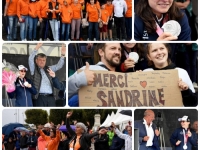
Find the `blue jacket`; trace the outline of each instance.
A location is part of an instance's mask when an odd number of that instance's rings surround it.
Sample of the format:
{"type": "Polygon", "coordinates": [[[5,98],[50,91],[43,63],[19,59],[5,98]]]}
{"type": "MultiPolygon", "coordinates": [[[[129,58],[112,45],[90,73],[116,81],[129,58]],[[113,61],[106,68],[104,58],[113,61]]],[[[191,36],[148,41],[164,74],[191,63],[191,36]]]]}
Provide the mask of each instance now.
{"type": "MultiPolygon", "coordinates": [[[[145,126],[145,124],[143,124],[144,120],[137,120],[139,121],[135,121],[134,124],[134,128],[140,129],[139,130],[139,142],[140,146],[139,150],[147,150],[146,144],[147,142],[142,140],[146,135],[147,137],[147,132],[145,126]]],[[[154,136],[153,143],[152,147],[153,145],[154,150],[160,150],[159,141],[158,139],[160,138],[157,136],[156,137],[155,131],[156,127],[155,124],[152,124],[152,127],[154,131],[154,136]]]]}
{"type": "Polygon", "coordinates": [[[56,89],[60,90],[58,95],[62,100],[63,98],[63,106],[67,105],[66,104],[66,81],[62,81],[61,83],[57,77],[53,77],[55,78],[52,78],[53,85],[56,89]]]}
{"type": "MultiPolygon", "coordinates": [[[[157,35],[156,31],[153,33],[147,33],[147,31],[145,29],[145,25],[142,19],[137,15],[135,15],[134,28],[134,39],[137,41],[145,41],[143,40],[150,41],[156,41],[158,37],[158,33],[157,35]]],[[[180,35],[179,35],[177,40],[180,41],[191,41],[191,30],[189,25],[187,16],[185,15],[184,11],[182,11],[184,15],[182,19],[178,21],[181,27],[181,31],[180,35]]]]}
{"type": "Polygon", "coordinates": [[[124,140],[120,138],[115,134],[112,140],[112,143],[110,147],[110,150],[121,150],[121,149],[124,145],[124,140]]]}
{"type": "MultiPolygon", "coordinates": [[[[32,101],[32,93],[33,95],[37,94],[37,91],[32,82],[30,79],[25,78],[28,83],[32,85],[32,87],[31,88],[23,87],[21,86],[19,82],[19,78],[18,77],[15,83],[15,87],[16,87],[15,91],[14,91],[10,93],[8,93],[8,94],[10,98],[14,98],[14,97],[16,98],[15,105],[15,106],[19,107],[28,106],[28,107],[33,106],[32,101]]],[[[22,83],[23,85],[23,80],[22,83]]]]}
{"type": "MultiPolygon", "coordinates": [[[[175,146],[175,150],[183,150],[184,140],[183,132],[183,128],[181,127],[179,128],[177,128],[172,134],[170,138],[170,141],[173,146],[175,146]],[[176,144],[176,143],[179,139],[181,142],[177,147],[176,144]]],[[[189,131],[193,134],[192,135],[191,137],[188,137],[187,144],[187,150],[192,150],[192,146],[195,146],[193,147],[197,146],[197,141],[196,143],[197,139],[195,138],[198,136],[195,136],[196,133],[192,131],[189,131]]]]}

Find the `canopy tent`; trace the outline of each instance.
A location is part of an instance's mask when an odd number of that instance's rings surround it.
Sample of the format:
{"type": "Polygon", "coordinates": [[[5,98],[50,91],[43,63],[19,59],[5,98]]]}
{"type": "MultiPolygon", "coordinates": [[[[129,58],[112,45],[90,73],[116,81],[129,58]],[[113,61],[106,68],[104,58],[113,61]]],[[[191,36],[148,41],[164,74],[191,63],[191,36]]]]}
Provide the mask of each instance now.
{"type": "Polygon", "coordinates": [[[117,126],[118,124],[121,130],[125,128],[126,124],[127,126],[129,121],[132,122],[132,117],[130,116],[124,115],[119,112],[123,110],[122,109],[118,109],[115,115],[112,111],[112,114],[110,115],[108,114],[107,118],[105,120],[101,125],[102,126],[109,127],[113,121],[117,126]]]}

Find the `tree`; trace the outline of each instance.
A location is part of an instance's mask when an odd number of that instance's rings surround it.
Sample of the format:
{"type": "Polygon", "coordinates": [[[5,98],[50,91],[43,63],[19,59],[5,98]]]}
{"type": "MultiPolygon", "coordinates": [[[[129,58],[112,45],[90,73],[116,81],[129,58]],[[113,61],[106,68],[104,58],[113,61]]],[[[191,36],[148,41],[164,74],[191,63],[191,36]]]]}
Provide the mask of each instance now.
{"type": "MultiPolygon", "coordinates": [[[[101,115],[101,123],[104,122],[108,114],[111,114],[112,112],[112,110],[115,114],[117,110],[115,109],[98,109],[98,111],[95,109],[64,109],[51,109],[50,112],[49,121],[54,123],[55,125],[60,124],[62,120],[64,121],[66,120],[66,116],[67,112],[72,111],[73,111],[73,114],[70,119],[71,121],[76,120],[85,124],[88,120],[90,124],[92,127],[94,124],[94,116],[97,112],[98,113],[101,115]]],[[[71,124],[73,124],[72,121],[71,124]]]]}
{"type": "Polygon", "coordinates": [[[35,124],[36,126],[40,124],[44,125],[44,124],[48,122],[48,114],[46,110],[38,109],[29,109],[25,111],[25,113],[26,117],[25,122],[29,124],[35,124]]]}

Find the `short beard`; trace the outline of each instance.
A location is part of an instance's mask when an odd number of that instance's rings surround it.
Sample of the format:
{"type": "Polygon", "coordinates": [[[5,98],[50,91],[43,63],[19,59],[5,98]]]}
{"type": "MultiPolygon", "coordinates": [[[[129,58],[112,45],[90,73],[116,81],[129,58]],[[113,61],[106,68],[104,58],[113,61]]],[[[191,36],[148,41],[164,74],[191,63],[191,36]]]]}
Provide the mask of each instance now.
{"type": "MultiPolygon", "coordinates": [[[[119,66],[120,62],[120,61],[117,63],[116,64],[113,60],[112,62],[112,59],[114,56],[109,60],[109,58],[108,60],[106,56],[104,56],[104,58],[108,64],[112,67],[116,67],[119,66]]],[[[117,56],[116,54],[115,56],[117,56]]]]}

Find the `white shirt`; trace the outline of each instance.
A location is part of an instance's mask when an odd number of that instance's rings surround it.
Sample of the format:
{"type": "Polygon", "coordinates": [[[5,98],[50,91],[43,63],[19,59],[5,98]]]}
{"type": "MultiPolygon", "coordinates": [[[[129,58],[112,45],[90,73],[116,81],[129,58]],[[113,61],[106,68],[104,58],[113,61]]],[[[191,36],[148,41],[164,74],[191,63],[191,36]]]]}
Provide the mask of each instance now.
{"type": "Polygon", "coordinates": [[[145,128],[146,128],[147,135],[149,138],[146,144],[146,146],[152,146],[153,145],[154,131],[152,127],[152,121],[148,127],[146,120],[144,119],[143,118],[144,122],[143,123],[145,124],[145,128]]]}
{"type": "Polygon", "coordinates": [[[117,17],[124,17],[123,12],[126,14],[127,10],[127,5],[125,1],[123,0],[114,0],[112,3],[114,7],[114,16],[117,17]]]}

